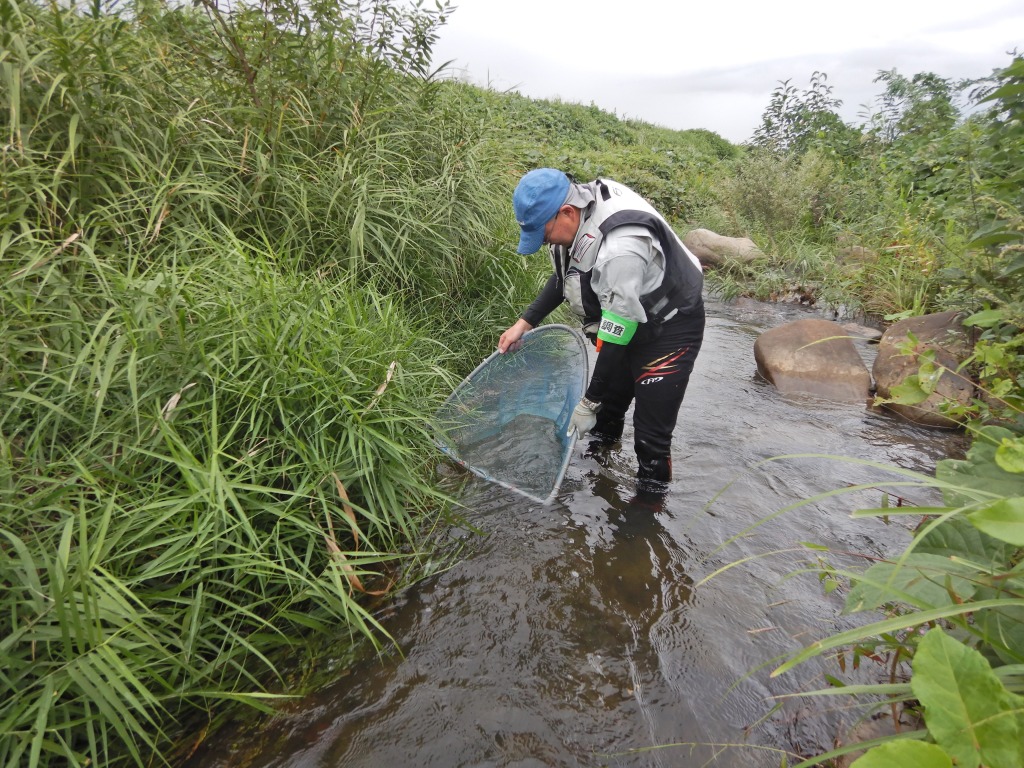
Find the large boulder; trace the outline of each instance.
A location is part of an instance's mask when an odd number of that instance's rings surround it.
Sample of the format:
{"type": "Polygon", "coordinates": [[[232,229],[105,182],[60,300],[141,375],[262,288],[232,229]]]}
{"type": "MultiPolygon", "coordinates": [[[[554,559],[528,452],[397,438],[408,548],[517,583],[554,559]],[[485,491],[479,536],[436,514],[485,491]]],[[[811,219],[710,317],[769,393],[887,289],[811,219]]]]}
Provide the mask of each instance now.
{"type": "Polygon", "coordinates": [[[947,428],[956,426],[956,422],[939,412],[940,405],[948,399],[965,405],[970,403],[974,395],[974,383],[966,376],[954,373],[962,362],[973,352],[973,340],[961,322],[963,316],[955,310],[904,319],[890,326],[883,334],[872,370],[878,397],[891,398],[893,388],[905,382],[908,377],[918,373],[922,361],[919,354],[927,350],[933,351],[936,366],[944,369],[938,379],[931,395],[921,403],[914,405],[884,404],[886,408],[918,424],[947,428]],[[912,333],[917,342],[912,354],[905,354],[903,350],[910,338],[912,333]]]}
{"type": "Polygon", "coordinates": [[[698,259],[705,266],[720,266],[728,262],[735,262],[746,263],[766,256],[750,238],[738,238],[723,236],[706,229],[693,229],[683,239],[684,244],[698,259]]]}
{"type": "Polygon", "coordinates": [[[754,351],[758,372],[781,392],[788,394],[803,393],[834,401],[866,403],[870,393],[871,375],[847,332],[836,322],[820,319],[803,319],[771,329],[761,334],[755,341],[754,351]]]}

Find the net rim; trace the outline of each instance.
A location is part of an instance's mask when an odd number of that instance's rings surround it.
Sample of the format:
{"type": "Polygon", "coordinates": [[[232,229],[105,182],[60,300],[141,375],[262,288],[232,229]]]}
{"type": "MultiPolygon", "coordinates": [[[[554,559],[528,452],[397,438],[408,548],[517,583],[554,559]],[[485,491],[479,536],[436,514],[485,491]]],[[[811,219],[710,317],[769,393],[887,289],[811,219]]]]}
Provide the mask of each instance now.
{"type": "MultiPolygon", "coordinates": [[[[481,468],[472,465],[461,459],[447,446],[440,440],[433,440],[439,449],[454,462],[485,480],[526,497],[535,502],[544,505],[549,504],[557,494],[574,451],[578,437],[575,431],[569,437],[568,446],[550,492],[544,497],[538,496],[507,482],[494,477],[481,468]]],[[[564,324],[554,323],[537,326],[522,334],[520,342],[537,333],[558,330],[566,332],[577,342],[585,362],[582,373],[582,383],[584,391],[589,377],[589,354],[586,341],[582,334],[574,328],[564,324]]],[[[495,350],[478,365],[455,388],[441,406],[443,408],[450,403],[460,390],[496,358],[508,354],[495,350]]]]}

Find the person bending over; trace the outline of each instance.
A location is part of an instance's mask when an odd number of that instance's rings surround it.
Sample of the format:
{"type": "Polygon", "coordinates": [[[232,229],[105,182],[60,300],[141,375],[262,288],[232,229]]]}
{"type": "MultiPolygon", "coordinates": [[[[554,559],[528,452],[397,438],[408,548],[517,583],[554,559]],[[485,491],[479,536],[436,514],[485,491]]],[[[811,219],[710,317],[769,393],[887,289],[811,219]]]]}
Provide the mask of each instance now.
{"type": "Polygon", "coordinates": [[[597,346],[598,354],[589,386],[573,412],[569,430],[582,437],[589,432],[600,443],[613,443],[621,438],[626,411],[635,400],[633,420],[638,468],[638,491],[664,494],[672,477],[671,445],[674,428],[692,369],[703,340],[705,317],[702,295],[703,277],[699,260],[685,247],[664,218],[642,197],[621,183],[601,178],[582,185],[558,169],[540,168],[524,174],[513,193],[513,207],[521,233],[518,254],[532,254],[548,243],[554,272],[535,300],[499,338],[498,350],[503,353],[515,348],[516,342],[565,300],[583,323],[583,331],[597,346]]]}

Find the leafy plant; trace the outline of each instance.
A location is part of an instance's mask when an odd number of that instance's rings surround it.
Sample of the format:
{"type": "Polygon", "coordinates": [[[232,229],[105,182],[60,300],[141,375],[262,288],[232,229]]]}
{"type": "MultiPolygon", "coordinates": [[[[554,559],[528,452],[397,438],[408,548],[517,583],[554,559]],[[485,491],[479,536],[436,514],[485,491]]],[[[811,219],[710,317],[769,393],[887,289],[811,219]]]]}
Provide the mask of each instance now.
{"type": "Polygon", "coordinates": [[[811,75],[809,87],[801,92],[788,80],[782,81],[772,94],[770,102],[763,115],[761,124],[752,137],[751,143],[774,154],[801,154],[813,148],[825,145],[835,146],[851,133],[837,113],[843,102],[832,95],[833,90],[826,73],[817,71],[811,75]]]}
{"type": "Polygon", "coordinates": [[[721,203],[732,215],[732,226],[736,232],[756,231],[772,239],[796,234],[813,237],[824,221],[832,192],[833,162],[826,156],[815,151],[781,156],[765,151],[751,151],[735,164],[734,174],[719,183],[719,198],[721,203]]]}
{"type": "Polygon", "coordinates": [[[879,98],[878,110],[869,118],[870,132],[881,141],[890,144],[900,138],[913,134],[935,134],[947,132],[954,126],[959,116],[959,110],[955,102],[957,94],[965,89],[967,83],[956,83],[930,72],[919,73],[909,78],[894,70],[879,72],[874,82],[885,83],[885,90],[879,98]]]}
{"type": "MultiPolygon", "coordinates": [[[[898,766],[895,761],[913,754],[940,764],[1010,766],[1019,764],[1024,722],[1024,645],[1024,578],[1021,571],[1024,542],[1024,438],[997,426],[982,429],[965,459],[940,461],[933,480],[901,470],[898,474],[941,490],[946,506],[926,509],[884,507],[857,511],[854,516],[924,515],[917,534],[898,558],[874,564],[862,571],[828,569],[829,578],[843,578],[851,583],[844,605],[847,612],[886,610],[888,617],[816,642],[795,655],[772,673],[777,676],[812,657],[849,646],[894,654],[893,667],[902,659],[913,659],[910,682],[893,681],[875,686],[845,686],[802,694],[809,696],[843,696],[865,701],[868,708],[913,701],[923,712],[924,729],[893,738],[919,739],[936,745],[940,750],[885,744],[871,748],[854,766],[898,766]]],[[[852,744],[800,764],[805,767],[864,747],[852,744]]]]}

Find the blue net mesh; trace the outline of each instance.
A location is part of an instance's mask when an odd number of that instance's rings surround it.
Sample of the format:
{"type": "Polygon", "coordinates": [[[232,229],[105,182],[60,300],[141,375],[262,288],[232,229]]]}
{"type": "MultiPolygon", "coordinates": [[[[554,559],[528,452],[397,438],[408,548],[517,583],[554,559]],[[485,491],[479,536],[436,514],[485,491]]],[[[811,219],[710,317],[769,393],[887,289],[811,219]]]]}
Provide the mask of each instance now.
{"type": "Polygon", "coordinates": [[[585,390],[588,376],[586,342],[579,333],[564,325],[546,325],[527,332],[514,352],[492,354],[453,392],[436,414],[440,448],[456,462],[482,477],[540,502],[548,501],[558,490],[576,438],[565,435],[573,409],[585,390]]]}

